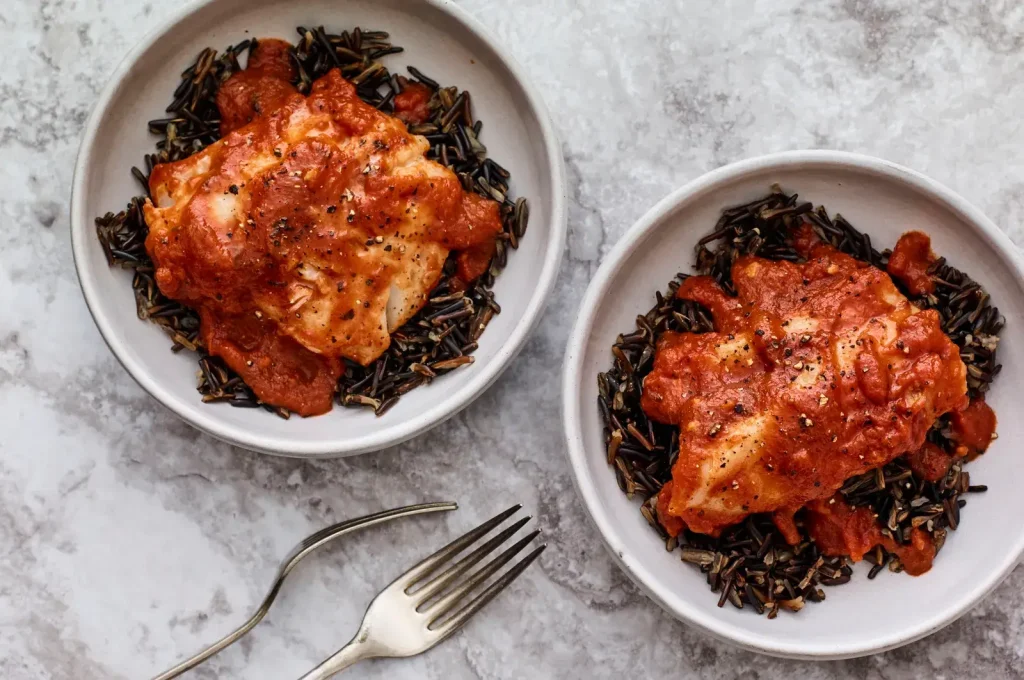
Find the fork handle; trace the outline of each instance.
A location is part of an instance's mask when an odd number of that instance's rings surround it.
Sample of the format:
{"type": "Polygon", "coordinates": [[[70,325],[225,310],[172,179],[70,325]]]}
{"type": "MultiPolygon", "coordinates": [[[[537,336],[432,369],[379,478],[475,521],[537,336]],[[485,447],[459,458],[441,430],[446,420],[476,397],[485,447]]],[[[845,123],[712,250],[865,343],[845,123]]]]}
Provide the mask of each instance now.
{"type": "Polygon", "coordinates": [[[364,636],[359,634],[351,641],[308,673],[302,676],[299,680],[325,680],[344,670],[362,660],[376,657],[371,645],[360,639],[364,636]]]}

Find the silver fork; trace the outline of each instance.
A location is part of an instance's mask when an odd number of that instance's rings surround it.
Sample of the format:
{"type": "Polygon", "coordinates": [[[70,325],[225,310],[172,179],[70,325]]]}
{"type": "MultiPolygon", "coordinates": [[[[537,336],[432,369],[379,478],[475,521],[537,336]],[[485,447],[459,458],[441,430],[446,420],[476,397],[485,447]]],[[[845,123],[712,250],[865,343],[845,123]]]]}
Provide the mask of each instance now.
{"type": "Polygon", "coordinates": [[[269,592],[254,614],[240,627],[212,645],[157,676],[153,680],[170,680],[177,677],[221,651],[241,638],[254,628],[266,615],[281,589],[285,579],[301,560],[324,545],[352,532],[402,517],[406,517],[421,514],[455,510],[459,506],[452,502],[435,502],[392,509],[332,525],[311,535],[295,546],[282,562],[269,592]]]}
{"type": "Polygon", "coordinates": [[[425,559],[390,584],[370,603],[356,636],[337,652],[299,680],[324,680],[362,660],[387,657],[406,657],[424,652],[456,632],[471,617],[521,574],[547,546],[540,545],[482,590],[467,598],[527,546],[541,531],[535,530],[517,541],[479,569],[468,575],[469,570],[496,550],[531,519],[529,515],[515,522],[439,573],[435,573],[519,510],[521,506],[517,505],[497,515],[425,559]]]}

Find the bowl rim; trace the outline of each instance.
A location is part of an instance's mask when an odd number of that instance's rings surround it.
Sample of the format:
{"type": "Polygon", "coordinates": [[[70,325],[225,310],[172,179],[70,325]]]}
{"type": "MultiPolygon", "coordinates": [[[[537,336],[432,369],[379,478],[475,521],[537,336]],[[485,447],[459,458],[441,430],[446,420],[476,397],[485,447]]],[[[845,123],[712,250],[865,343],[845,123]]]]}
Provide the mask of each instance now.
{"type": "Polygon", "coordinates": [[[633,582],[668,613],[716,638],[754,652],[785,658],[828,660],[851,658],[886,651],[920,639],[948,625],[968,611],[1006,578],[1024,553],[1024,530],[1020,531],[1002,563],[994,565],[941,612],[904,631],[836,645],[795,640],[773,640],[769,643],[717,617],[698,610],[676,596],[673,590],[660,584],[646,565],[627,555],[623,546],[615,544],[609,511],[603,506],[588,470],[581,422],[580,393],[584,381],[594,377],[582,374],[585,349],[597,311],[608,287],[638,245],[672,213],[722,185],[771,168],[782,169],[805,165],[838,167],[869,172],[910,186],[950,209],[975,227],[997,251],[1003,252],[1019,284],[1024,286],[1024,268],[1020,252],[1008,237],[975,206],[945,186],[916,171],[877,157],[848,152],[824,150],[795,150],[754,157],[713,170],[671,192],[648,211],[622,237],[604,259],[588,287],[567,344],[562,379],[562,414],[567,446],[566,452],[573,474],[573,482],[589,516],[614,560],[633,582]]]}
{"type": "Polygon", "coordinates": [[[284,437],[263,435],[224,422],[214,413],[190,414],[184,401],[153,379],[141,363],[134,360],[113,334],[113,320],[105,315],[98,304],[100,295],[86,252],[94,232],[90,227],[93,217],[85,213],[87,179],[96,149],[98,127],[108,113],[111,102],[140,58],[159,41],[166,38],[192,15],[223,0],[196,0],[173,12],[137,43],[116,67],[97,99],[84,130],[76,161],[72,183],[70,227],[73,259],[86,304],[107,346],[129,374],[146,392],[189,424],[223,441],[262,453],[307,458],[327,458],[364,453],[400,444],[447,420],[469,405],[497,380],[521,350],[540,319],[555,286],[566,244],[568,227],[565,167],[558,136],[540,93],[508,50],[471,14],[449,0],[417,0],[454,20],[459,27],[491,50],[522,91],[530,114],[537,120],[551,172],[550,182],[552,209],[551,234],[536,287],[521,318],[490,360],[465,384],[415,416],[384,431],[370,432],[341,442],[325,437],[308,441],[297,441],[284,437]]]}

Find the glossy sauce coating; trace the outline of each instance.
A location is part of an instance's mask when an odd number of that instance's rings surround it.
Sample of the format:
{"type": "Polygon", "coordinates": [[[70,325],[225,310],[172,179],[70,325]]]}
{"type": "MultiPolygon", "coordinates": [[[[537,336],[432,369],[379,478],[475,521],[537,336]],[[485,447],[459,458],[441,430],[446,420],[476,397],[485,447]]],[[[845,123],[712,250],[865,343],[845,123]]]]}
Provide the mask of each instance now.
{"type": "Polygon", "coordinates": [[[791,515],[811,500],[830,497],[847,478],[885,464],[900,454],[920,447],[936,417],[967,406],[966,370],[957,348],[942,331],[937,312],[916,310],[898,291],[887,274],[818,242],[805,226],[796,242],[808,262],[802,264],[743,256],[733,264],[732,279],[739,295],[730,298],[710,277],[689,277],[678,290],[679,297],[696,301],[711,310],[717,332],[701,334],[666,333],[658,342],[653,370],[645,380],[641,407],[656,421],[680,426],[680,453],[673,468],[671,497],[664,514],[677,517],[692,531],[714,535],[752,513],[771,512],[788,540],[799,539],[791,515]]]}
{"type": "Polygon", "coordinates": [[[288,42],[276,39],[262,39],[252,51],[245,69],[237,72],[221,85],[217,93],[217,103],[221,118],[220,127],[221,136],[225,136],[251,122],[265,112],[272,112],[281,106],[296,90],[292,84],[296,76],[295,64],[290,56],[291,46],[288,42]]]}
{"type": "Polygon", "coordinates": [[[807,505],[805,521],[809,534],[824,555],[847,555],[854,561],[860,561],[864,555],[878,545],[898,556],[906,572],[913,576],[923,574],[931,568],[936,552],[934,544],[929,534],[919,528],[911,529],[910,544],[898,544],[891,538],[882,534],[875,514],[867,507],[852,508],[838,494],[827,500],[816,500],[807,505]]]}
{"type": "Polygon", "coordinates": [[[670,480],[663,485],[658,494],[655,508],[659,521],[663,527],[670,536],[676,536],[686,529],[686,526],[682,519],[673,515],[670,511],[669,507],[671,503],[673,490],[673,482],[670,480]]]}
{"type": "Polygon", "coordinates": [[[416,314],[436,284],[449,251],[471,253],[492,246],[502,227],[497,203],[464,191],[452,171],[423,157],[429,146],[424,138],[410,135],[402,122],[365,104],[336,69],[314,83],[307,98],[287,87],[292,67],[285,42],[263,39],[250,59],[250,67],[225,81],[218,96],[226,137],[186,160],[155,167],[150,179],[152,201],[145,209],[150,232],[146,245],[157,267],[156,280],[163,293],[200,311],[202,342],[238,372],[261,400],[307,416],[329,411],[344,357],[367,365],[390,345],[390,332],[416,314]]]}
{"type": "Polygon", "coordinates": [[[431,113],[429,103],[433,95],[431,89],[422,83],[409,82],[393,100],[395,116],[410,125],[421,124],[429,120],[431,113]]]}
{"type": "Polygon", "coordinates": [[[917,477],[933,482],[938,482],[947,474],[955,458],[954,454],[949,453],[931,442],[926,442],[920,448],[908,454],[908,461],[912,471],[917,477]]]}
{"type": "MultiPolygon", "coordinates": [[[[930,535],[918,528],[912,530],[910,545],[898,544],[891,538],[881,533],[876,516],[868,507],[851,508],[837,495],[828,501],[814,501],[808,505],[805,520],[809,533],[825,555],[847,555],[856,561],[877,545],[897,554],[909,575],[919,575],[930,568],[936,552],[930,535]]],[[[996,424],[994,412],[986,405],[983,396],[972,400],[968,408],[951,414],[951,425],[954,439],[962,442],[954,453],[947,452],[930,442],[926,442],[907,456],[915,476],[936,483],[944,478],[956,457],[974,457],[984,452],[992,440],[996,424]]]]}
{"type": "Polygon", "coordinates": [[[934,292],[935,284],[928,272],[928,268],[937,260],[931,250],[930,237],[921,232],[911,231],[902,235],[893,249],[888,262],[887,269],[891,276],[904,284],[911,295],[917,297],[934,292]]]}
{"type": "Polygon", "coordinates": [[[997,421],[994,411],[988,406],[982,396],[972,400],[967,409],[952,414],[950,420],[953,440],[957,443],[957,455],[966,457],[970,460],[985,452],[992,441],[995,437],[997,421]]]}

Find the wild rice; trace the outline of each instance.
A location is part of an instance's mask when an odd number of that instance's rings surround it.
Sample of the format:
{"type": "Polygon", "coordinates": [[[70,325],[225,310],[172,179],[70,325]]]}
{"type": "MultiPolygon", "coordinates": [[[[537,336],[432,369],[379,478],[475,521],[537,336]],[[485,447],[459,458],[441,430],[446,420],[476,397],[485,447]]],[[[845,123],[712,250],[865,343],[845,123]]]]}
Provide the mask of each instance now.
{"type": "MultiPolygon", "coordinates": [[[[493,316],[501,311],[492,291],[495,279],[526,232],[530,209],[525,198],[513,199],[510,194],[510,173],[491,158],[480,139],[484,122],[473,118],[470,93],[441,85],[410,66],[411,77],[433,90],[430,119],[410,131],[424,135],[432,144],[427,156],[453,169],[465,189],[500,202],[504,229],[488,271],[465,291],[453,288],[454,254],[445,264],[442,277],[423,310],[393,334],[391,348],[367,368],[347,360],[335,397],[342,406],[372,408],[379,416],[396,403],[402,394],[472,361],[478,340],[493,316]]],[[[199,319],[195,311],[162,295],[153,280],[154,266],[144,246],[147,230],[141,208],[148,193],[148,175],[156,164],[184,159],[219,139],[219,114],[215,97],[220,84],[240,68],[239,56],[256,46],[256,40],[247,40],[222,51],[206,48],[184,72],[164,118],[148,121],[149,131],[161,136],[154,153],[145,156],[145,170],[131,168],[145,193],[132,199],[125,210],[96,218],[97,235],[110,265],[132,270],[138,316],[161,325],[172,339],[172,351],[188,350],[199,352],[198,388],[205,402],[226,402],[239,407],[262,407],[288,418],[288,411],[261,403],[246,384],[218,358],[206,354],[199,337],[199,319]]],[[[322,28],[296,28],[300,38],[292,53],[299,73],[294,85],[305,94],[314,81],[336,66],[356,87],[360,98],[384,112],[393,113],[393,99],[411,81],[391,72],[378,59],[403,51],[389,42],[387,32],[356,29],[335,35],[322,28]]]]}
{"type": "MultiPolygon", "coordinates": [[[[823,587],[848,583],[853,571],[847,558],[824,556],[805,533],[796,547],[785,544],[768,515],[754,515],[715,538],[687,531],[672,539],[658,521],[655,506],[659,489],[671,478],[671,469],[678,454],[678,428],[650,421],[640,406],[643,380],[652,368],[656,340],[666,331],[703,333],[714,330],[709,312],[697,303],[675,299],[676,290],[687,275],[680,272],[647,313],[637,317],[634,331],[619,336],[612,348],[613,367],[598,376],[598,406],[604,420],[607,457],[621,489],[628,495],[641,497],[641,513],[666,542],[667,550],[680,546],[682,560],[700,567],[722,607],[727,602],[775,617],[780,609],[798,611],[805,602],[825,599],[823,587]]],[[[820,238],[854,257],[885,270],[890,252],[875,249],[870,239],[838,214],[831,218],[826,210],[784,193],[776,186],[765,198],[725,210],[712,231],[698,242],[695,267],[700,274],[711,275],[732,295],[731,266],[740,255],[753,254],[770,259],[800,261],[791,241],[791,230],[807,219],[820,238]]],[[[908,542],[910,529],[918,526],[929,532],[940,550],[949,531],[957,529],[965,493],[985,491],[986,487],[973,484],[959,460],[941,481],[934,483],[916,477],[903,456],[880,469],[849,479],[841,491],[851,505],[872,507],[887,534],[900,543],[908,542]]],[[[938,310],[968,369],[971,397],[985,392],[1000,368],[995,356],[1003,319],[979,284],[941,259],[929,270],[937,284],[935,294],[913,300],[919,306],[938,310]]],[[[873,565],[868,578],[873,578],[885,567],[900,572],[899,560],[879,547],[866,557],[873,565]]],[[[928,435],[931,441],[951,451],[947,418],[939,420],[928,435]]],[[[802,531],[800,512],[796,520],[802,531]]]]}

